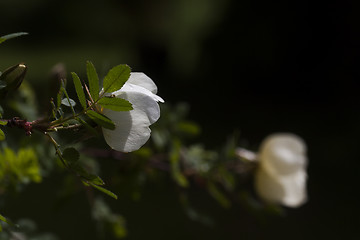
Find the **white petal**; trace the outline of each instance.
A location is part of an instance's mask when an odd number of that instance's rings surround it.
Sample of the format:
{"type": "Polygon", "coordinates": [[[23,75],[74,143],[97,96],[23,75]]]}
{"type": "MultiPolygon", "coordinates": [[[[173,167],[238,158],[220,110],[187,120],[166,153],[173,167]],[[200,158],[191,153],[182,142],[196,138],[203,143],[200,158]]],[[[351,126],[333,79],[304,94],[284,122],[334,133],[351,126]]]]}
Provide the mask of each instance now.
{"type": "Polygon", "coordinates": [[[136,150],[146,143],[150,136],[151,131],[149,127],[152,123],[156,122],[160,116],[160,110],[157,102],[152,95],[154,94],[150,95],[143,91],[136,91],[139,89],[131,87],[125,91],[118,91],[117,96],[127,100],[134,106],[132,111],[118,112],[107,109],[104,109],[103,114],[110,118],[115,124],[116,128],[113,130],[103,128],[104,137],[108,145],[112,148],[118,151],[127,152],[135,151],[136,150]]]}
{"type": "Polygon", "coordinates": [[[283,133],[281,134],[275,134],[271,135],[264,140],[260,148],[259,157],[260,161],[260,165],[268,171],[274,174],[288,174],[305,168],[307,161],[306,154],[306,146],[303,140],[297,136],[292,134],[283,133]]]}
{"type": "Polygon", "coordinates": [[[125,92],[139,92],[152,98],[156,101],[160,102],[164,102],[164,100],[160,97],[153,93],[147,89],[138,85],[127,82],[126,82],[123,87],[119,90],[112,93],[111,95],[113,95],[117,97],[121,97],[121,94],[125,92]]]}
{"type": "Polygon", "coordinates": [[[288,207],[297,207],[305,203],[307,199],[306,188],[306,180],[307,176],[305,171],[298,171],[294,173],[287,175],[279,175],[275,176],[270,173],[264,169],[259,168],[255,175],[255,186],[256,190],[260,197],[267,201],[281,204],[288,207]]]}
{"type": "Polygon", "coordinates": [[[140,86],[150,91],[154,94],[158,93],[157,92],[157,87],[155,83],[145,74],[141,72],[131,72],[130,78],[129,78],[127,82],[132,84],[140,86]]]}

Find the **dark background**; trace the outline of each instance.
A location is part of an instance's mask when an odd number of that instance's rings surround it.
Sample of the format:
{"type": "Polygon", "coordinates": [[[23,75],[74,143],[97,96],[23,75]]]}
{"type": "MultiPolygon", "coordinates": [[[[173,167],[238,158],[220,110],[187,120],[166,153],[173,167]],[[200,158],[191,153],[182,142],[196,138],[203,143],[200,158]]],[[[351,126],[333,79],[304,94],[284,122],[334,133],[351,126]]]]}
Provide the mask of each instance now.
{"type": "MultiPolygon", "coordinates": [[[[29,66],[28,79],[36,89],[50,84],[47,77],[52,66],[62,61],[69,70],[84,75],[86,60],[92,60],[102,75],[111,67],[120,63],[127,63],[136,71],[144,72],[157,83],[160,95],[169,103],[188,102],[191,107],[189,118],[199,123],[203,129],[199,141],[204,141],[209,148],[221,145],[233,131],[239,130],[242,144],[255,150],[263,138],[272,132],[292,132],[304,138],[308,145],[309,161],[309,202],[298,209],[286,209],[286,217],[270,217],[260,220],[240,209],[223,210],[200,193],[196,201],[205,201],[219,222],[215,227],[209,228],[189,221],[180,210],[171,189],[148,187],[141,202],[136,204],[122,199],[119,210],[129,221],[129,239],[290,239],[357,239],[359,224],[359,155],[360,118],[359,99],[359,65],[360,48],[359,7],[356,1],[282,1],[188,0],[78,1],[7,1],[0,2],[0,35],[26,30],[30,35],[4,43],[0,49],[0,70],[23,61],[29,66]]],[[[74,239],[91,233],[86,222],[77,226],[75,231],[71,224],[76,219],[70,210],[51,220],[58,227],[51,227],[48,221],[52,212],[38,212],[39,224],[44,231],[57,231],[58,236],[74,239]]],[[[30,214],[35,212],[24,209],[17,215],[30,214]]],[[[51,191],[51,183],[47,188],[51,191]]]]}

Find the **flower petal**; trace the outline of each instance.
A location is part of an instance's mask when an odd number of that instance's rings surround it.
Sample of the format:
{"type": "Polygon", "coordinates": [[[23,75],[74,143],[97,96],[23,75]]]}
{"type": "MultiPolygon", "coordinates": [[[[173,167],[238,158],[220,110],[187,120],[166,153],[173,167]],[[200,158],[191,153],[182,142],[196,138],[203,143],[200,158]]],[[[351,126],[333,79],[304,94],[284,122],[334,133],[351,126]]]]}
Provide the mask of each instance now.
{"type": "Polygon", "coordinates": [[[264,169],[259,168],[255,175],[255,187],[260,197],[267,201],[281,204],[288,207],[297,207],[305,203],[307,199],[306,186],[306,180],[307,176],[305,171],[302,170],[288,175],[273,175],[264,169]]]}
{"type": "Polygon", "coordinates": [[[261,145],[259,154],[260,164],[264,168],[268,171],[274,174],[286,174],[297,171],[306,167],[307,160],[305,153],[306,151],[306,146],[303,140],[299,137],[295,135],[286,133],[280,133],[271,135],[265,139],[261,145]]]}
{"type": "Polygon", "coordinates": [[[160,116],[160,109],[158,104],[152,93],[141,87],[124,87],[119,91],[117,91],[116,96],[128,100],[133,106],[133,110],[124,112],[118,112],[107,109],[104,109],[103,114],[110,118],[116,125],[115,130],[103,129],[104,138],[109,146],[117,151],[128,152],[134,151],[138,149],[148,141],[151,131],[149,127],[150,125],[158,120],[160,116]],[[137,91],[141,88],[141,91],[137,91]]]}
{"type": "Polygon", "coordinates": [[[150,91],[154,94],[158,93],[157,92],[157,87],[155,83],[145,74],[141,72],[131,72],[130,76],[127,82],[132,84],[140,86],[150,91]]]}
{"type": "Polygon", "coordinates": [[[145,88],[135,84],[133,84],[126,82],[123,87],[119,90],[107,95],[112,95],[116,97],[118,97],[125,92],[139,92],[149,96],[158,102],[162,102],[163,104],[164,100],[162,98],[145,88]]]}

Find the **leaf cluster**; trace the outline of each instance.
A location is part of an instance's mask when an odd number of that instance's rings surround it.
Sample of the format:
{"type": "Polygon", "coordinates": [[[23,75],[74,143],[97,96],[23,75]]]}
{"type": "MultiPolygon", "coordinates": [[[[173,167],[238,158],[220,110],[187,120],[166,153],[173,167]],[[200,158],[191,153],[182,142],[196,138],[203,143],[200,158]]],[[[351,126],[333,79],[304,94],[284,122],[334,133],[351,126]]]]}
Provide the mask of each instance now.
{"type": "Polygon", "coordinates": [[[0,189],[6,189],[10,187],[15,189],[21,186],[19,185],[26,184],[32,182],[38,183],[42,181],[41,171],[41,167],[39,163],[38,158],[35,152],[32,148],[22,148],[17,152],[9,148],[5,148],[2,150],[0,150],[0,189]]]}

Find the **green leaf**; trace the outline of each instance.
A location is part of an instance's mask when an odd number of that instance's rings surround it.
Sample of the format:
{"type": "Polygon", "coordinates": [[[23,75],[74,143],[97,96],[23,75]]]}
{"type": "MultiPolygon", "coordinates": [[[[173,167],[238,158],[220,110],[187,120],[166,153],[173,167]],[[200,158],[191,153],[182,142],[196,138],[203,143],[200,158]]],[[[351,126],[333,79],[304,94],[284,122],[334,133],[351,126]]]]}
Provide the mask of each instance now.
{"type": "Polygon", "coordinates": [[[59,110],[61,106],[62,100],[64,93],[65,88],[62,86],[61,86],[57,95],[57,103],[56,108],[57,106],[56,110],[59,110]]]}
{"type": "Polygon", "coordinates": [[[29,34],[25,32],[17,32],[19,33],[14,33],[3,36],[0,37],[0,43],[1,43],[7,40],[17,37],[24,35],[25,35],[29,34]]]}
{"type": "Polygon", "coordinates": [[[96,136],[100,135],[99,134],[94,127],[93,127],[85,121],[84,120],[80,118],[76,118],[76,120],[82,124],[88,131],[96,136]]]}
{"type": "Polygon", "coordinates": [[[6,222],[6,218],[0,214],[0,221],[6,222]]]}
{"type": "Polygon", "coordinates": [[[0,120],[0,125],[7,125],[8,122],[3,120],[0,120]]]}
{"type": "Polygon", "coordinates": [[[0,141],[1,141],[5,140],[5,136],[4,132],[0,129],[0,141]]]}
{"type": "Polygon", "coordinates": [[[103,90],[104,92],[108,92],[110,93],[119,90],[125,83],[128,79],[129,79],[131,70],[129,66],[124,64],[113,67],[109,72],[108,72],[103,81],[103,90]]]}
{"type": "Polygon", "coordinates": [[[65,105],[65,106],[69,107],[73,106],[72,107],[76,106],[76,102],[73,100],[69,98],[70,99],[65,98],[61,100],[61,104],[65,105]]]}
{"type": "Polygon", "coordinates": [[[2,221],[7,223],[11,226],[14,226],[15,224],[13,222],[6,218],[2,215],[0,213],[0,221],[2,221]]]}
{"type": "Polygon", "coordinates": [[[89,81],[89,88],[91,96],[94,101],[98,100],[99,96],[99,80],[98,75],[94,66],[91,61],[87,61],[86,65],[88,81],[89,81]]]}
{"type": "Polygon", "coordinates": [[[225,208],[229,208],[231,206],[231,202],[229,200],[217,187],[214,183],[210,182],[209,182],[207,186],[207,188],[209,192],[212,196],[221,206],[225,208]]]}
{"type": "Polygon", "coordinates": [[[179,141],[174,141],[172,149],[170,153],[171,175],[172,174],[173,179],[175,180],[178,185],[185,188],[188,187],[189,183],[187,179],[182,173],[180,167],[180,149],[181,145],[179,141]]]}
{"type": "Polygon", "coordinates": [[[124,99],[112,97],[102,97],[98,102],[98,104],[105,108],[110,109],[116,111],[129,111],[133,109],[132,104],[126,100],[124,99]]]}
{"type": "Polygon", "coordinates": [[[76,92],[78,96],[79,100],[81,104],[84,109],[86,108],[86,100],[82,85],[80,79],[76,73],[72,72],[71,74],[72,74],[73,79],[76,92]]]}
{"type": "Polygon", "coordinates": [[[110,196],[111,197],[115,198],[113,199],[118,199],[118,196],[112,192],[102,187],[97,185],[90,182],[87,184],[89,184],[100,191],[110,196]]]}
{"type": "Polygon", "coordinates": [[[112,121],[112,120],[105,116],[92,110],[88,110],[90,111],[87,111],[87,115],[99,125],[103,127],[108,129],[113,130],[115,129],[115,125],[112,121]]]}
{"type": "Polygon", "coordinates": [[[65,160],[69,162],[75,162],[79,160],[80,156],[79,152],[74,148],[72,147],[68,148],[67,148],[64,150],[62,155],[65,160]]]}
{"type": "Polygon", "coordinates": [[[14,91],[19,88],[25,77],[27,70],[27,68],[25,64],[21,63],[13,66],[5,70],[0,77],[0,81],[4,82],[1,85],[0,90],[5,93],[9,92],[14,91]]]}

